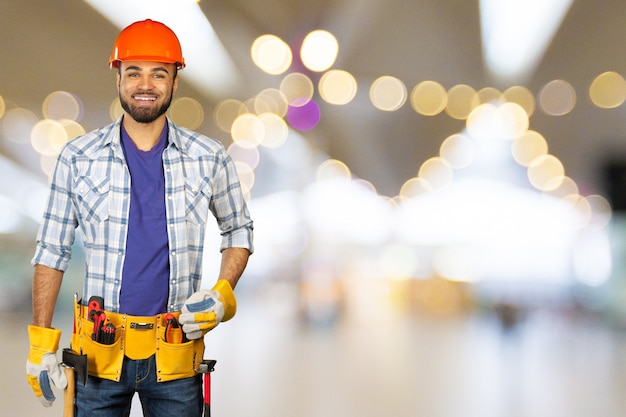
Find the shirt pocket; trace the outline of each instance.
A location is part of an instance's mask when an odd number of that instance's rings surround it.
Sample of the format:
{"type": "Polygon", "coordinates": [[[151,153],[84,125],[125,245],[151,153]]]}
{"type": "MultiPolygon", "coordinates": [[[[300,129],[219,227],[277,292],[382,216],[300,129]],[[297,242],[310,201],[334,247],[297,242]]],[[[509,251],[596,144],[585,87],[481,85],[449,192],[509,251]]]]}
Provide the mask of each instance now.
{"type": "Polygon", "coordinates": [[[78,177],[75,183],[75,192],[79,216],[84,222],[95,223],[107,220],[109,215],[109,206],[108,202],[109,190],[109,182],[108,178],[95,179],[90,177],[78,177]]]}
{"type": "Polygon", "coordinates": [[[199,177],[186,177],[185,182],[186,219],[190,223],[202,225],[206,224],[208,216],[210,202],[212,195],[212,188],[210,183],[207,179],[199,177]]]}

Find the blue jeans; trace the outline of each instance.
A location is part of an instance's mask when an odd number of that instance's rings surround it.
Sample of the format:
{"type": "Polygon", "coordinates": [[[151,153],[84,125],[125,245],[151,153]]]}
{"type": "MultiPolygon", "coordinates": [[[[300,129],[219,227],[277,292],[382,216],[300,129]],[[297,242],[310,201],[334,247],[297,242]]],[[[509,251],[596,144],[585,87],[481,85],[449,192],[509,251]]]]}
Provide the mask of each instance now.
{"type": "Polygon", "coordinates": [[[203,410],[202,381],[201,375],[183,379],[165,382],[157,382],[155,360],[155,356],[142,360],[132,360],[125,357],[123,363],[121,379],[117,382],[89,376],[86,386],[77,381],[76,386],[75,417],[129,417],[133,395],[137,392],[142,406],[144,417],[169,417],[174,416],[201,417],[203,410]]]}

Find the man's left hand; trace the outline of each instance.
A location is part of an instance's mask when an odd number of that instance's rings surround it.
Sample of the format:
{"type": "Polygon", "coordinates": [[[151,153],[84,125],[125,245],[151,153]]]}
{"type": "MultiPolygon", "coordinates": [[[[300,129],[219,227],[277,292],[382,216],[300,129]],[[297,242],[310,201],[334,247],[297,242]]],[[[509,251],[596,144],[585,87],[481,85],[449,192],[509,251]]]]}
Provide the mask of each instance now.
{"type": "Polygon", "coordinates": [[[232,288],[229,282],[221,278],[211,290],[201,290],[191,295],[187,300],[183,306],[179,321],[187,338],[192,340],[202,337],[209,331],[216,327],[219,323],[230,319],[235,315],[236,309],[236,299],[232,288]]]}

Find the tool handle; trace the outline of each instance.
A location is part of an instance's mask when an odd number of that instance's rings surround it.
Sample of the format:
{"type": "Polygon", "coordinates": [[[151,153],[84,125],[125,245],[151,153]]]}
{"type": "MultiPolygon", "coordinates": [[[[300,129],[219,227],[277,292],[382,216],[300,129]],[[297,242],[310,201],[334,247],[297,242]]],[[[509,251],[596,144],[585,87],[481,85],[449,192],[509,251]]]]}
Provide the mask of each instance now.
{"type": "Polygon", "coordinates": [[[210,417],[211,413],[210,408],[211,410],[211,372],[204,373],[204,417],[210,417]]]}
{"type": "Polygon", "coordinates": [[[67,379],[67,386],[64,391],[64,400],[63,417],[74,417],[74,408],[75,386],[75,374],[74,369],[67,367],[64,368],[65,375],[67,379]]]}

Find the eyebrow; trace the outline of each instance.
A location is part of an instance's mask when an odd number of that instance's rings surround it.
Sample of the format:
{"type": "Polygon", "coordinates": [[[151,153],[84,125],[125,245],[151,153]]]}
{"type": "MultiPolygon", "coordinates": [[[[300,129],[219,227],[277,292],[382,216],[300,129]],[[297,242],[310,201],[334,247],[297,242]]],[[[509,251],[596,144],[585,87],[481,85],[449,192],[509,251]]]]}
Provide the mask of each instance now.
{"type": "MultiPolygon", "coordinates": [[[[150,72],[164,72],[169,74],[168,68],[160,66],[158,67],[154,67],[150,69],[150,72]]],[[[143,69],[142,67],[136,66],[130,66],[126,68],[125,71],[142,71],[143,69]]]]}

